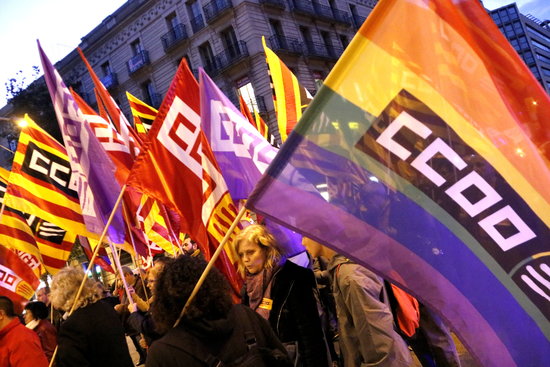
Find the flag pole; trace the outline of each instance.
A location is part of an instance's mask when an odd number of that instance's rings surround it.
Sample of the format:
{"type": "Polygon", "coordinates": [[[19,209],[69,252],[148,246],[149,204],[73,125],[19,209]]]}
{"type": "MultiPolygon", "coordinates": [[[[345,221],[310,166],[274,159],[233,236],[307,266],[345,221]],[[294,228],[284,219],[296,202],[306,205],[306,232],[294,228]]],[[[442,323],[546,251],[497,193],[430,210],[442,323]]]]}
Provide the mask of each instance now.
{"type": "MultiPolygon", "coordinates": [[[[108,229],[113,219],[117,209],[121,202],[122,198],[127,186],[126,187],[126,183],[122,188],[118,198],[117,199],[112,210],[98,241],[98,244],[94,250],[92,257],[90,260],[84,276],[76,295],[71,308],[69,312],[68,316],[72,315],[75,309],[77,301],[81,294],[86,280],[86,274],[93,264],[98,254],[102,241],[106,235],[108,229]]],[[[56,346],[50,362],[49,367],[52,367],[58,350],[58,346],[56,346]]]]}
{"type": "Polygon", "coordinates": [[[172,327],[177,327],[186,311],[201,287],[206,277],[209,273],[215,262],[221,253],[224,247],[233,233],[235,228],[246,211],[246,207],[243,206],[235,218],[225,235],[218,247],[214,253],[211,258],[194,288],[189,297],[178,318],[172,327]]]}

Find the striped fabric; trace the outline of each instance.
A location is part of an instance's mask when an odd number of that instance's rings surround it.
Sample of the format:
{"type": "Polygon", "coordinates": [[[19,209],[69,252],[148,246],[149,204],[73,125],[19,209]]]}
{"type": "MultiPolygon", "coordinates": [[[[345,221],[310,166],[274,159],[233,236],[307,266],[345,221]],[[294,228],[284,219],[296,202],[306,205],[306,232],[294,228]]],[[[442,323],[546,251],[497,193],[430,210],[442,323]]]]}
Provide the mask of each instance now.
{"type": "Polygon", "coordinates": [[[285,224],[370,268],[406,290],[446,319],[481,366],[550,366],[550,190],[550,149],[550,99],[478,1],[426,0],[381,0],[338,62],[304,116],[267,171],[247,203],[251,209],[285,224]]]}
{"type": "Polygon", "coordinates": [[[284,142],[302,115],[302,111],[306,108],[312,98],[311,94],[304,87],[300,85],[296,77],[272,50],[268,48],[265,41],[265,37],[261,37],[265,53],[272,86],[274,104],[277,116],[278,126],[282,142],[284,142]]]}
{"type": "Polygon", "coordinates": [[[147,133],[151,128],[153,122],[158,112],[158,110],[140,100],[127,91],[126,94],[131,110],[132,115],[134,119],[134,125],[136,130],[144,140],[146,137],[147,133]]]}

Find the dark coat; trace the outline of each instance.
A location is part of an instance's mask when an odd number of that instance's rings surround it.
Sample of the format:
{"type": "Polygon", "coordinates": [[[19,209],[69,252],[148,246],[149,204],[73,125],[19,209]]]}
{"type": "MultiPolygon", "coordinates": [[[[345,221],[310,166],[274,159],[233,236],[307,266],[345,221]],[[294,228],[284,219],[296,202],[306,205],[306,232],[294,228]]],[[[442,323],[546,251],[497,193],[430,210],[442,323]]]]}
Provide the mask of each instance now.
{"type": "MultiPolygon", "coordinates": [[[[272,349],[278,349],[284,353],[286,353],[283,347],[266,321],[249,308],[241,305],[234,305],[226,318],[217,320],[204,320],[191,323],[183,323],[167,332],[163,337],[154,342],[148,351],[146,367],[204,367],[205,365],[196,355],[190,345],[193,341],[198,340],[208,353],[214,356],[218,356],[223,347],[226,361],[232,361],[245,354],[248,346],[243,341],[238,344],[230,345],[224,345],[234,332],[238,335],[245,335],[242,326],[237,320],[236,314],[237,308],[245,311],[251,323],[251,328],[254,333],[258,345],[272,349]],[[190,343],[189,333],[194,337],[190,343]]],[[[240,341],[240,338],[235,338],[240,341]]]]}
{"type": "Polygon", "coordinates": [[[58,335],[58,355],[56,359],[58,367],[132,367],[133,365],[128,349],[122,325],[116,312],[109,305],[99,301],[76,310],[66,321],[62,323],[58,335]]]}
{"type": "Polygon", "coordinates": [[[55,327],[47,320],[40,320],[39,324],[34,329],[40,340],[42,348],[49,362],[50,361],[57,345],[57,332],[55,327]]]}
{"type": "MultiPolygon", "coordinates": [[[[312,271],[297,265],[287,260],[282,267],[274,276],[271,291],[272,307],[269,318],[269,323],[281,341],[285,343],[297,341],[303,367],[324,367],[329,365],[327,348],[323,333],[314,292],[316,285],[314,275],[312,271]]],[[[244,290],[243,295],[243,303],[248,305],[248,299],[244,290]]]]}

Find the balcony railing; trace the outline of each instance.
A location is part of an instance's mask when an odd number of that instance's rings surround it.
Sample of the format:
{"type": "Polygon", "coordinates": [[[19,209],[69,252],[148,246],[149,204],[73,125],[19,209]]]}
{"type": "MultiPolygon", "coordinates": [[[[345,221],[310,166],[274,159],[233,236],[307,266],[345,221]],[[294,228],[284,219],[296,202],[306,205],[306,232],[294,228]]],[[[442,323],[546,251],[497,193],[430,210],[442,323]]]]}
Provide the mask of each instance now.
{"type": "Polygon", "coordinates": [[[310,42],[305,42],[305,53],[310,57],[314,57],[326,59],[338,59],[343,52],[343,49],[334,46],[330,46],[323,44],[316,43],[310,42]]]}
{"type": "Polygon", "coordinates": [[[237,41],[237,43],[230,45],[220,54],[216,55],[216,59],[220,69],[224,69],[249,56],[248,50],[246,44],[246,42],[242,41],[237,41]]]}
{"type": "Polygon", "coordinates": [[[142,50],[134,56],[128,60],[127,64],[130,75],[136,72],[144,67],[150,63],[149,58],[148,51],[144,50],[142,50]]]}
{"type": "Polygon", "coordinates": [[[332,10],[334,17],[335,20],[347,26],[353,26],[352,21],[350,16],[347,12],[337,9],[332,8],[332,10]]]}
{"type": "Polygon", "coordinates": [[[303,50],[298,40],[294,38],[290,38],[279,35],[276,35],[269,38],[270,45],[274,51],[282,51],[292,53],[301,54],[303,50]]]}
{"type": "Polygon", "coordinates": [[[260,3],[266,6],[269,6],[281,9],[283,9],[285,8],[285,4],[283,0],[259,0],[260,3]]]}
{"type": "Polygon", "coordinates": [[[203,9],[207,24],[210,23],[225,12],[233,7],[231,0],[214,0],[203,7],[203,9]]]}
{"type": "Polygon", "coordinates": [[[100,79],[105,88],[110,89],[115,87],[118,85],[118,81],[117,74],[112,72],[110,72],[110,73],[101,78],[100,79]]]}
{"type": "Polygon", "coordinates": [[[211,77],[215,76],[219,73],[221,68],[220,67],[216,58],[213,59],[204,61],[203,63],[203,67],[207,74],[211,77]]]}
{"type": "Polygon", "coordinates": [[[190,21],[191,27],[194,33],[196,33],[206,26],[203,18],[201,14],[200,14],[194,18],[193,17],[190,21]]]}
{"type": "Polygon", "coordinates": [[[313,1],[312,3],[316,14],[321,18],[328,19],[326,20],[331,20],[333,19],[333,15],[330,7],[328,6],[323,5],[317,2],[313,1]]]}
{"type": "Polygon", "coordinates": [[[292,0],[290,3],[291,9],[295,12],[300,13],[306,15],[317,15],[313,6],[312,2],[311,2],[307,0],[292,0]]]}
{"type": "Polygon", "coordinates": [[[170,49],[178,44],[182,41],[188,39],[188,35],[186,30],[185,25],[180,23],[178,24],[160,38],[164,49],[166,51],[170,49]]]}

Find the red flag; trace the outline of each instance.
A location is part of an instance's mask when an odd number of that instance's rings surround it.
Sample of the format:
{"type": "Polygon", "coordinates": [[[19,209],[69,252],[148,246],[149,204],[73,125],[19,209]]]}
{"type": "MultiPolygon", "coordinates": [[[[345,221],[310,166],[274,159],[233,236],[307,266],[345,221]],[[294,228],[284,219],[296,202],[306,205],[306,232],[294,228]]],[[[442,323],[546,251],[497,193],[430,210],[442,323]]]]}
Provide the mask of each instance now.
{"type": "Polygon", "coordinates": [[[14,303],[16,313],[21,313],[26,302],[32,297],[39,285],[39,279],[30,267],[13,252],[3,246],[0,246],[0,295],[6,296],[11,299],[14,303]]]}

